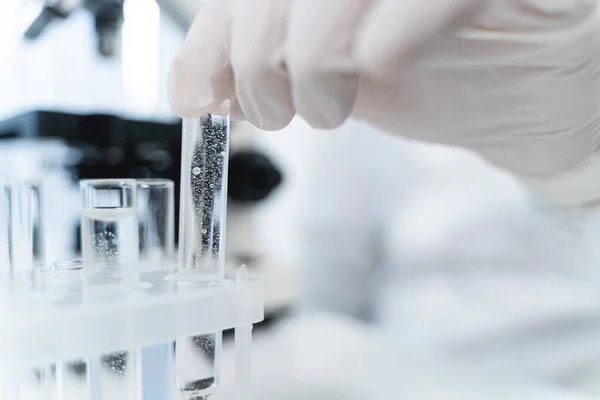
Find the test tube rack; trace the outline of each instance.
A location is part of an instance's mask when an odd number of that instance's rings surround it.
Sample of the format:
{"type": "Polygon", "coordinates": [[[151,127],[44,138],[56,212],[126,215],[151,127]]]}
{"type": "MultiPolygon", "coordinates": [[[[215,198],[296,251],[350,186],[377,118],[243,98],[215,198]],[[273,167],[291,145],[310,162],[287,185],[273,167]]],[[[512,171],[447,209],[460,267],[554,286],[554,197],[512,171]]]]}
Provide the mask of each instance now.
{"type": "MultiPolygon", "coordinates": [[[[2,400],[22,400],[22,377],[24,372],[33,368],[44,369],[61,363],[128,349],[139,349],[187,336],[251,325],[263,320],[263,299],[261,283],[257,281],[234,282],[228,281],[209,285],[178,283],[168,279],[168,271],[157,271],[141,273],[139,286],[126,296],[95,296],[93,300],[85,300],[82,268],[61,270],[39,268],[28,271],[19,271],[2,280],[0,294],[0,391],[2,400]]],[[[45,387],[38,400],[71,400],[61,397],[60,378],[56,375],[56,393],[45,387]]],[[[169,374],[164,379],[173,379],[169,374]]]]}
{"type": "Polygon", "coordinates": [[[206,400],[218,387],[222,330],[235,328],[236,392],[239,400],[247,400],[249,396],[251,326],[263,319],[263,291],[259,282],[249,280],[246,268],[241,266],[234,283],[224,279],[224,238],[229,127],[228,115],[211,114],[183,123],[181,219],[185,221],[180,232],[178,263],[173,264],[173,182],[137,181],[132,179],[90,180],[80,182],[82,201],[82,260],[56,263],[49,269],[38,255],[35,237],[42,223],[39,188],[1,182],[0,201],[0,262],[4,275],[0,276],[0,395],[3,400],[206,400]],[[136,188],[143,190],[145,195],[138,199],[136,188]],[[201,361],[192,359],[200,352],[201,361]],[[151,364],[160,367],[149,372],[151,364]],[[144,261],[139,257],[143,247],[144,261]]]}

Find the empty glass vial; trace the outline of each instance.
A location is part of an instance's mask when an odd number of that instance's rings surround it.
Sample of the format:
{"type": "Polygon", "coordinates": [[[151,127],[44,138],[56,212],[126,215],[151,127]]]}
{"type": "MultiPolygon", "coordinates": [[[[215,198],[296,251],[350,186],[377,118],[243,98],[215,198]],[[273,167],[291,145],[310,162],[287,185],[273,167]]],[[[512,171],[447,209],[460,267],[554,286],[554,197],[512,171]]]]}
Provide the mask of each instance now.
{"type": "Polygon", "coordinates": [[[12,222],[11,237],[11,269],[13,272],[18,271],[28,270],[32,268],[43,266],[44,260],[43,261],[42,222],[42,186],[40,181],[22,181],[20,182],[13,182],[10,189],[12,202],[11,203],[12,222]]]}
{"type": "Polygon", "coordinates": [[[166,179],[138,179],[137,184],[137,208],[139,228],[139,248],[140,268],[144,270],[169,270],[173,268],[175,252],[174,233],[175,226],[174,219],[174,181],[166,179]]]}
{"type": "Polygon", "coordinates": [[[10,185],[7,180],[0,180],[0,288],[4,287],[11,271],[11,228],[12,224],[11,217],[11,207],[12,201],[11,196],[10,185]]]}
{"type": "MultiPolygon", "coordinates": [[[[139,234],[140,269],[146,273],[164,273],[173,269],[174,255],[174,182],[166,179],[139,179],[137,183],[137,194],[139,234]]],[[[143,382],[143,400],[169,400],[175,392],[175,377],[174,358],[175,344],[173,340],[168,342],[147,346],[142,349],[143,382]]]]}
{"type": "MultiPolygon", "coordinates": [[[[56,383],[55,387],[57,400],[67,400],[71,399],[84,400],[91,400],[88,384],[87,373],[87,361],[84,359],[74,359],[76,360],[62,361],[57,363],[55,367],[55,377],[56,383]]],[[[81,274],[83,267],[83,263],[81,258],[72,258],[55,262],[52,267],[53,269],[55,285],[53,289],[55,292],[72,295],[76,294],[80,295],[81,274]]]]}

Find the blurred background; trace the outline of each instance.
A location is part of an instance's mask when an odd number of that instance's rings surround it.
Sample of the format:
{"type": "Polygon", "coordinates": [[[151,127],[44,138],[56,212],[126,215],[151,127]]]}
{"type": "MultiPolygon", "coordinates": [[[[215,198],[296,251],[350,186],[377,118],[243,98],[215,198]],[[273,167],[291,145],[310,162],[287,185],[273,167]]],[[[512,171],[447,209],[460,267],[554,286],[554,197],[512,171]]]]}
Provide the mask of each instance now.
{"type": "MultiPolygon", "coordinates": [[[[439,398],[439,394],[483,384],[478,374],[485,370],[491,382],[521,382],[525,377],[546,386],[600,394],[600,321],[593,259],[580,246],[581,226],[569,225],[577,218],[552,215],[536,205],[518,181],[462,150],[412,142],[376,130],[355,120],[332,132],[317,132],[298,119],[282,132],[264,133],[244,123],[232,124],[227,239],[227,261],[231,272],[244,262],[253,276],[265,280],[267,320],[255,329],[254,376],[256,395],[266,399],[318,397],[328,399],[439,398]],[[462,370],[450,378],[440,379],[450,370],[462,370]]],[[[0,175],[44,181],[44,230],[41,236],[46,264],[78,254],[78,180],[83,178],[156,177],[179,180],[181,122],[171,113],[166,96],[166,79],[170,61],[202,4],[202,0],[10,0],[0,6],[0,175]]],[[[218,398],[229,398],[231,348],[226,346],[223,386],[218,398]]]]}

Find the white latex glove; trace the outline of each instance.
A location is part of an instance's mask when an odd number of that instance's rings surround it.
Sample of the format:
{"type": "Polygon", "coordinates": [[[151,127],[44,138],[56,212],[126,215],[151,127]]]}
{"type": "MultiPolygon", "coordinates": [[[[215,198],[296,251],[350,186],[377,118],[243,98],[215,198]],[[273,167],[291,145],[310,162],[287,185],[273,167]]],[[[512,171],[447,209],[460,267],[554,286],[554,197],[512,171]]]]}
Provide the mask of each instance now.
{"type": "MultiPolygon", "coordinates": [[[[569,175],[567,183],[577,182],[566,197],[562,185],[558,190],[554,176],[579,166],[600,145],[600,11],[596,0],[328,0],[220,0],[211,2],[197,17],[180,52],[173,62],[170,83],[170,98],[175,111],[183,117],[197,116],[216,108],[227,98],[232,99],[232,118],[244,118],[265,130],[280,130],[297,114],[317,128],[335,128],[352,115],[386,130],[422,140],[462,146],[480,153],[490,162],[522,176],[537,190],[554,198],[555,203],[571,205],[590,202],[600,198],[600,189],[569,175]]],[[[600,175],[599,160],[598,166],[577,175],[600,175]]]]}

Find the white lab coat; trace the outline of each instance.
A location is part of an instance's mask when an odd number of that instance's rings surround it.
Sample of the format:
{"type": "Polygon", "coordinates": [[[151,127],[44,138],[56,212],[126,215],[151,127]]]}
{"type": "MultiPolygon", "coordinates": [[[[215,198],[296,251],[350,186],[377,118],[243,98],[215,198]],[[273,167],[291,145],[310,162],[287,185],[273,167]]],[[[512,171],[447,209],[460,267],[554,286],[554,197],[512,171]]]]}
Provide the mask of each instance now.
{"type": "Polygon", "coordinates": [[[473,155],[456,149],[419,144],[377,131],[362,124],[351,121],[333,133],[321,133],[323,137],[311,153],[305,173],[309,175],[301,193],[303,201],[299,212],[302,254],[302,270],[305,274],[304,297],[322,307],[354,316],[375,316],[382,324],[395,317],[384,312],[390,304],[381,297],[382,289],[405,282],[404,276],[424,273],[432,269],[454,270],[456,265],[514,260],[520,256],[529,240],[527,220],[530,216],[531,204],[523,189],[513,178],[494,169],[473,155]]]}
{"type": "MultiPolygon", "coordinates": [[[[385,332],[338,315],[313,313],[308,315],[290,318],[267,334],[257,334],[253,343],[252,380],[252,397],[267,400],[303,400],[309,398],[333,400],[507,400],[589,400],[594,399],[581,391],[533,377],[523,376],[519,370],[508,369],[491,372],[467,360],[458,360],[445,354],[438,349],[426,348],[421,343],[415,342],[396,334],[385,332]]],[[[234,365],[233,347],[229,342],[223,352],[220,388],[215,395],[215,399],[233,399],[234,365]]]]}
{"type": "Polygon", "coordinates": [[[261,397],[273,398],[296,391],[303,398],[310,394],[323,398],[386,398],[382,393],[392,393],[391,398],[398,398],[397,379],[413,376],[400,384],[413,384],[406,398],[490,398],[502,392],[501,398],[563,398],[555,384],[596,392],[598,369],[588,367],[600,354],[600,304],[588,266],[590,257],[582,257],[584,236],[593,243],[595,225],[586,218],[568,216],[549,227],[517,181],[485,164],[473,155],[458,150],[412,143],[351,121],[334,132],[315,132],[301,122],[294,122],[283,135],[292,135],[287,149],[279,143],[280,160],[293,159],[295,163],[282,164],[294,179],[288,192],[288,219],[283,218],[289,236],[283,235],[272,220],[267,232],[298,245],[296,260],[301,278],[300,298],[306,310],[327,310],[335,313],[321,318],[288,321],[280,332],[256,346],[255,376],[261,397]],[[471,372],[448,380],[441,397],[429,385],[428,377],[437,370],[437,362],[450,368],[474,368],[496,382],[488,385],[470,377],[471,372]],[[377,360],[365,353],[353,355],[357,345],[341,340],[349,335],[365,336],[363,340],[398,354],[381,351],[377,360]],[[360,325],[335,322],[340,314],[374,322],[376,331],[364,331],[360,325]],[[350,382],[379,381],[352,392],[350,382]],[[405,359],[407,345],[427,350],[405,359]],[[508,371],[525,380],[525,384],[515,379],[495,381],[508,371]],[[394,333],[394,340],[386,341],[375,335],[378,330],[394,333]],[[362,379],[363,370],[347,367],[354,364],[367,365],[370,375],[362,379]],[[287,390],[266,390],[274,380],[287,390]],[[528,386],[537,382],[542,386],[543,395],[528,386]],[[328,360],[347,370],[343,374],[330,365],[328,360]],[[296,366],[291,370],[284,368],[285,363],[296,366]],[[302,150],[293,145],[304,142],[302,150]]]}

